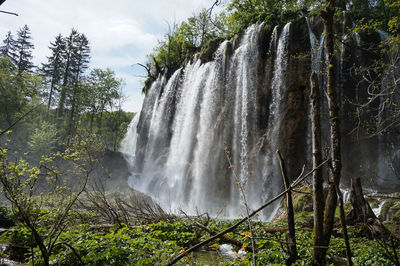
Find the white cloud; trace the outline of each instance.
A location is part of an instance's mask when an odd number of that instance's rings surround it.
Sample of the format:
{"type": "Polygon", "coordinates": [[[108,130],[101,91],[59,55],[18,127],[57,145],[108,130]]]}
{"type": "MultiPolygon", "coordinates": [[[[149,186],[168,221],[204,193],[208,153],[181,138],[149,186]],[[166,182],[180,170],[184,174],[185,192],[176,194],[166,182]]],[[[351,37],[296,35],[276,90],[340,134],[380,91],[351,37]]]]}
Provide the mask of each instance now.
{"type": "MultiPolygon", "coordinates": [[[[86,34],[91,43],[92,53],[92,65],[96,67],[109,67],[115,70],[117,76],[127,76],[129,72],[125,68],[137,62],[143,62],[146,56],[157,43],[157,39],[162,38],[168,27],[167,23],[179,22],[204,8],[210,7],[216,0],[149,0],[145,1],[139,0],[120,0],[116,1],[96,0],[50,0],[7,0],[0,9],[18,13],[19,17],[4,14],[0,14],[0,36],[2,40],[10,29],[15,35],[17,30],[26,24],[30,27],[35,47],[34,55],[36,63],[44,62],[49,54],[48,45],[59,34],[68,35],[71,29],[75,28],[80,32],[86,34]]],[[[130,93],[130,106],[140,107],[142,99],[140,95],[140,82],[135,78],[126,78],[126,87],[139,92],[130,93]],[[141,102],[138,104],[131,104],[135,101],[141,102]]]]}

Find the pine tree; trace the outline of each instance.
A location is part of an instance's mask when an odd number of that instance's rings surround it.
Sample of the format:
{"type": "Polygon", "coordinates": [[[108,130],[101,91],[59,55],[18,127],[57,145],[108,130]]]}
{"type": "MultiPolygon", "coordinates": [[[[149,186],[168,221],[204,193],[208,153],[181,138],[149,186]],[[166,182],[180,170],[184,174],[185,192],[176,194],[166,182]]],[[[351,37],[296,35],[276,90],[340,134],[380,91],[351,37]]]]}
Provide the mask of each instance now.
{"type": "Polygon", "coordinates": [[[90,51],[89,42],[87,38],[84,34],[79,34],[76,40],[74,48],[73,53],[72,67],[74,75],[74,81],[78,80],[85,71],[87,70],[89,61],[90,61],[90,51]]]}
{"type": "Polygon", "coordinates": [[[15,43],[15,49],[16,57],[12,59],[17,68],[19,73],[23,72],[24,71],[29,71],[33,68],[32,57],[33,59],[32,52],[33,48],[34,50],[34,46],[31,41],[32,39],[29,27],[26,25],[20,29],[17,33],[17,39],[15,43]]]}
{"type": "Polygon", "coordinates": [[[6,36],[7,37],[3,40],[3,44],[0,48],[0,55],[3,56],[7,57],[11,59],[15,59],[17,56],[15,52],[15,41],[13,36],[11,33],[11,31],[9,31],[6,36]]]}
{"type": "Polygon", "coordinates": [[[70,86],[74,77],[72,69],[72,63],[74,55],[74,48],[76,41],[79,36],[79,34],[76,29],[72,29],[70,35],[64,39],[65,46],[62,53],[62,57],[64,61],[63,79],[62,84],[59,102],[58,105],[58,115],[59,117],[63,116],[66,100],[70,86]]]}
{"type": "Polygon", "coordinates": [[[79,33],[73,28],[70,35],[64,39],[64,49],[62,49],[63,71],[60,96],[58,104],[58,116],[60,117],[64,116],[66,109],[69,109],[69,114],[67,134],[72,136],[74,133],[75,121],[76,115],[80,113],[83,106],[83,91],[81,79],[87,69],[90,58],[90,51],[89,42],[85,35],[79,33]]]}
{"type": "Polygon", "coordinates": [[[71,105],[69,121],[69,129],[68,131],[69,135],[73,135],[74,127],[74,118],[77,113],[79,113],[79,109],[83,106],[82,100],[80,84],[80,79],[88,67],[88,65],[90,58],[90,49],[88,40],[84,34],[81,34],[77,37],[73,52],[73,56],[71,61],[72,71],[74,75],[73,79],[72,90],[72,94],[70,98],[70,105],[71,105]]]}
{"type": "Polygon", "coordinates": [[[56,86],[60,83],[63,77],[63,73],[65,62],[63,57],[63,53],[65,49],[65,40],[60,33],[56,38],[54,43],[49,43],[51,44],[50,49],[52,52],[52,56],[48,57],[48,61],[46,64],[42,64],[42,71],[50,84],[49,92],[48,105],[48,110],[50,109],[52,102],[53,97],[56,90],[56,86]]]}

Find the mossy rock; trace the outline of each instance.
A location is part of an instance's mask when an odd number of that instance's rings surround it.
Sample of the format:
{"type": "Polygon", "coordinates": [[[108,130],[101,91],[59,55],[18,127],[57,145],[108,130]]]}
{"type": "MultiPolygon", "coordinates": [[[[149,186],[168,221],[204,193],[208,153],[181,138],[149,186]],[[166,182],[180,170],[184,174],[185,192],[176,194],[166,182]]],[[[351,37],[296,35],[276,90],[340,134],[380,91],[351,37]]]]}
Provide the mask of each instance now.
{"type": "Polygon", "coordinates": [[[385,221],[388,213],[389,213],[390,208],[395,205],[395,200],[393,199],[389,199],[387,200],[386,200],[381,209],[380,215],[379,215],[382,220],[385,221]]]}
{"type": "Polygon", "coordinates": [[[217,38],[209,41],[201,50],[199,57],[202,63],[205,63],[213,60],[214,53],[216,52],[219,46],[224,40],[223,38],[217,38]]]}
{"type": "Polygon", "coordinates": [[[389,221],[391,221],[397,223],[400,221],[400,203],[396,201],[394,205],[389,209],[388,213],[388,217],[389,221]]]}

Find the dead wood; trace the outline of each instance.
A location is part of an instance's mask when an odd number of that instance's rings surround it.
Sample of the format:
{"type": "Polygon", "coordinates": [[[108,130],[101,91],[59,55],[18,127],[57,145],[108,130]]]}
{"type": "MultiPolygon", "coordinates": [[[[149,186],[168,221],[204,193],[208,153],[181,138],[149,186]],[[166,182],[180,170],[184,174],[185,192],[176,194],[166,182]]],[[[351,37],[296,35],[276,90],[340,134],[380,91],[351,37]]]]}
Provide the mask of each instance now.
{"type": "MultiPolygon", "coordinates": [[[[284,232],[288,232],[289,228],[287,227],[268,227],[264,228],[264,230],[266,233],[273,233],[284,232]]],[[[313,231],[313,228],[305,227],[301,228],[299,228],[299,230],[304,231],[313,231]]]]}
{"type": "Polygon", "coordinates": [[[287,236],[288,240],[288,245],[289,257],[286,261],[286,265],[290,265],[296,261],[298,257],[296,245],[295,229],[294,214],[292,198],[292,195],[290,190],[288,190],[290,184],[289,185],[289,180],[286,173],[286,169],[284,163],[284,162],[279,151],[280,150],[276,151],[276,155],[279,162],[280,168],[285,190],[287,190],[286,197],[287,216],[289,232],[287,236]]]}
{"type": "Polygon", "coordinates": [[[346,223],[350,225],[354,225],[358,223],[362,223],[367,224],[369,219],[378,220],[372,209],[364,197],[360,178],[355,178],[357,179],[352,179],[351,184],[350,195],[349,200],[351,205],[351,209],[349,213],[347,213],[346,218],[346,223]]]}
{"type": "MultiPolygon", "coordinates": [[[[238,240],[225,235],[223,235],[218,238],[223,242],[228,244],[232,244],[240,249],[242,249],[244,246],[246,250],[250,252],[253,252],[252,248],[253,247],[244,245],[244,243],[238,240]]],[[[192,221],[194,224],[195,225],[205,231],[206,231],[212,235],[216,235],[221,232],[212,229],[196,221],[192,221]]],[[[257,250],[254,251],[257,252],[257,250]]]]}

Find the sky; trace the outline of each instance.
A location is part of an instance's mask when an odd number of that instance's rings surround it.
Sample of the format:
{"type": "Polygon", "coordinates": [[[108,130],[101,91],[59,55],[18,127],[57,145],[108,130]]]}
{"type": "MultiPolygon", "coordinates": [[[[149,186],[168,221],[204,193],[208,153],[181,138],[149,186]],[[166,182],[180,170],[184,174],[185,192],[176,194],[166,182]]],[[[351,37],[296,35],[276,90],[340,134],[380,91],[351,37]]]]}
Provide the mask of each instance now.
{"type": "Polygon", "coordinates": [[[67,37],[73,27],[86,35],[90,42],[91,52],[91,68],[111,68],[125,83],[123,92],[127,98],[123,105],[124,111],[136,112],[140,111],[143,98],[141,91],[143,78],[138,77],[146,74],[144,70],[135,63],[145,63],[146,55],[150,53],[168,30],[168,24],[178,23],[205,8],[211,7],[215,0],[118,0],[112,1],[100,0],[6,0],[4,4],[0,6],[0,10],[17,13],[19,17],[0,13],[0,41],[4,39],[9,30],[16,37],[17,30],[25,25],[29,26],[35,47],[33,54],[35,64],[46,62],[46,57],[50,55],[49,45],[59,33],[67,37]]]}

